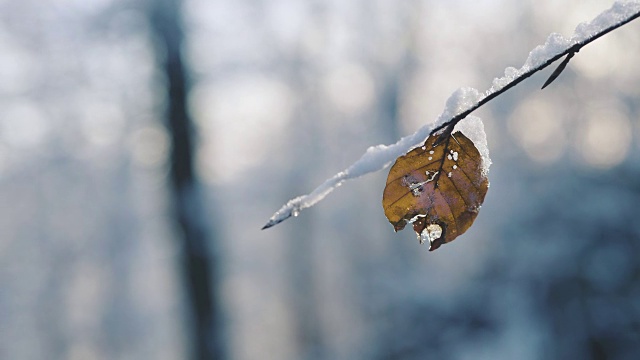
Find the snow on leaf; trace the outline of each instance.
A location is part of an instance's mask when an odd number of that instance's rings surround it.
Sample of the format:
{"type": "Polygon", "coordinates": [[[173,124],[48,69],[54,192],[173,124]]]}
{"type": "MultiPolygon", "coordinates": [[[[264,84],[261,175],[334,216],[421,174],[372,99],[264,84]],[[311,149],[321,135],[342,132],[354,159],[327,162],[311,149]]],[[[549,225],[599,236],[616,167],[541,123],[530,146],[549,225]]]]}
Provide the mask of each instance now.
{"type": "Polygon", "coordinates": [[[487,176],[492,162],[490,158],[488,144],[483,122],[479,117],[473,116],[468,116],[457,124],[454,129],[463,133],[475,146],[482,158],[481,167],[481,173],[483,177],[487,176]]]}
{"type": "Polygon", "coordinates": [[[411,223],[421,243],[428,239],[430,244],[430,251],[437,249],[440,245],[450,242],[463,233],[472,225],[485,198],[489,185],[483,163],[483,157],[472,141],[461,132],[457,130],[438,145],[433,146],[440,134],[435,134],[426,139],[424,146],[428,151],[419,147],[398,158],[389,173],[382,201],[385,214],[396,231],[403,229],[407,223],[411,223]],[[452,154],[458,154],[455,161],[452,154]]]}

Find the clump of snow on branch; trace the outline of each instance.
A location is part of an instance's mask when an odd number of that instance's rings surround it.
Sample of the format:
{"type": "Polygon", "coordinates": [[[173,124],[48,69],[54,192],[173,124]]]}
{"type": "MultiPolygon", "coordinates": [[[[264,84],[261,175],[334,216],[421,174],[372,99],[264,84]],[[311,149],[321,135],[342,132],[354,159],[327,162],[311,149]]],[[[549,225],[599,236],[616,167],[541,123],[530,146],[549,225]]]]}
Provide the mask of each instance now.
{"type": "MultiPolygon", "coordinates": [[[[564,52],[573,46],[589,39],[595,35],[640,13],[640,0],[617,1],[610,9],[603,12],[590,22],[582,23],[578,25],[572,37],[568,40],[558,33],[552,33],[547,39],[544,45],[539,45],[531,51],[523,66],[519,69],[509,67],[505,69],[504,76],[493,80],[491,88],[482,93],[472,88],[461,88],[454,92],[448,100],[444,110],[434,123],[423,126],[413,134],[402,138],[393,145],[380,145],[369,147],[363,156],[346,169],[328,179],[309,194],[297,197],[289,201],[279,210],[274,214],[264,228],[273,226],[292,216],[297,216],[302,209],[310,207],[316,204],[344,182],[387,167],[398,157],[404,154],[413,148],[422,144],[434,128],[449,121],[457,115],[474,107],[485,97],[499,91],[529,71],[542,65],[554,57],[564,52]]],[[[491,163],[484,128],[480,119],[473,117],[469,117],[455,125],[477,146],[483,160],[483,175],[487,172],[491,163]]]]}
{"type": "Polygon", "coordinates": [[[507,67],[504,72],[504,76],[499,78],[494,78],[491,88],[487,91],[487,95],[488,94],[496,92],[500,90],[510,83],[517,77],[522,75],[523,73],[519,70],[513,67],[507,67]]]}
{"type": "Polygon", "coordinates": [[[639,12],[640,12],[640,1],[636,0],[629,1],[618,1],[613,4],[611,8],[603,12],[591,21],[589,22],[582,23],[577,26],[571,39],[571,43],[579,43],[588,39],[605,29],[620,23],[628,19],[639,12]]]}
{"type": "MultiPolygon", "coordinates": [[[[457,115],[466,111],[475,106],[484,97],[477,89],[469,87],[464,87],[456,90],[447,100],[445,108],[434,123],[434,127],[442,124],[450,120],[457,115]]],[[[426,138],[426,137],[419,142],[420,145],[426,138]]]]}
{"type": "Polygon", "coordinates": [[[528,71],[542,65],[549,59],[561,53],[571,47],[573,44],[570,40],[565,38],[561,34],[555,33],[551,33],[548,37],[544,45],[539,45],[531,51],[525,63],[522,68],[522,70],[528,71]]]}

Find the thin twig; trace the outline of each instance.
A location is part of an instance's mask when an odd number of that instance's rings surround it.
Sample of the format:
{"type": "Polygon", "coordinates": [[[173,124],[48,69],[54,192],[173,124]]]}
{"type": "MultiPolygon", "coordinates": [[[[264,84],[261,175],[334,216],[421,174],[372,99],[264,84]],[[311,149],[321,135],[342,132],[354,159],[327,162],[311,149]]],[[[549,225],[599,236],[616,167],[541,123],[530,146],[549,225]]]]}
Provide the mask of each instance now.
{"type": "Polygon", "coordinates": [[[522,74],[505,86],[499,90],[486,96],[473,106],[467,110],[455,116],[449,120],[432,129],[430,135],[448,126],[453,126],[479,108],[508,90],[514,87],[537,72],[547,67],[562,57],[571,53],[576,53],[585,46],[606,34],[640,17],[640,12],[623,21],[611,26],[596,34],[574,45],[549,59],[542,64],[522,74]]]}

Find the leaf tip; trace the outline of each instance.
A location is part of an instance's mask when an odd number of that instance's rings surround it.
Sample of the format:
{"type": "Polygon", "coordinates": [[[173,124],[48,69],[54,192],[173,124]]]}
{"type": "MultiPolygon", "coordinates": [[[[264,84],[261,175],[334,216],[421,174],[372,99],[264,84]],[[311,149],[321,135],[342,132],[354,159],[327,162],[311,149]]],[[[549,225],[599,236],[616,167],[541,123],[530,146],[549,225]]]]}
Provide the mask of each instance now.
{"type": "Polygon", "coordinates": [[[545,88],[558,78],[561,73],[563,72],[570,60],[579,49],[577,50],[569,53],[566,57],[553,72],[545,82],[541,88],[541,90],[545,88]]]}

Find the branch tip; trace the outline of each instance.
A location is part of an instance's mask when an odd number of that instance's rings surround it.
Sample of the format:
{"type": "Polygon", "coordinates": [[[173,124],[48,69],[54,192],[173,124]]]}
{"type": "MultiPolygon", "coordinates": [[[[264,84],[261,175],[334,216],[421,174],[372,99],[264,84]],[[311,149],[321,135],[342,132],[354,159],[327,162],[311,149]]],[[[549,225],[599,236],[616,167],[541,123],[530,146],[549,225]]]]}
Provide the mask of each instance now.
{"type": "Polygon", "coordinates": [[[277,221],[273,220],[273,219],[268,221],[261,229],[262,230],[264,230],[272,227],[287,219],[288,217],[285,218],[277,221]]]}
{"type": "Polygon", "coordinates": [[[272,227],[288,219],[294,215],[293,211],[289,209],[287,213],[281,213],[279,212],[275,214],[274,215],[260,230],[264,230],[272,227]]]}

